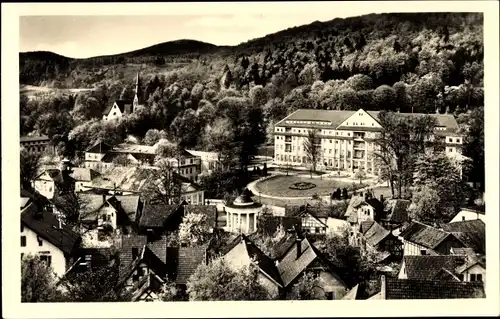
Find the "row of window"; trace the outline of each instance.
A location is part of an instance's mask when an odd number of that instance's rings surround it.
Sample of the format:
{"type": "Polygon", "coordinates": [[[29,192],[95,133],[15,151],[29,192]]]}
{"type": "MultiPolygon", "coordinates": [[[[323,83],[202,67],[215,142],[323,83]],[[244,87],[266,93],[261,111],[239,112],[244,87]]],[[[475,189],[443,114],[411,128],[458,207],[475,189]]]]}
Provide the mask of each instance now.
{"type": "MultiPolygon", "coordinates": [[[[21,236],[21,247],[26,247],[27,243],[27,240],[26,236],[21,236]]],[[[38,247],[39,246],[43,246],[43,240],[37,236],[38,247]]],[[[23,226],[21,226],[21,232],[25,231],[24,230],[23,226]]]]}

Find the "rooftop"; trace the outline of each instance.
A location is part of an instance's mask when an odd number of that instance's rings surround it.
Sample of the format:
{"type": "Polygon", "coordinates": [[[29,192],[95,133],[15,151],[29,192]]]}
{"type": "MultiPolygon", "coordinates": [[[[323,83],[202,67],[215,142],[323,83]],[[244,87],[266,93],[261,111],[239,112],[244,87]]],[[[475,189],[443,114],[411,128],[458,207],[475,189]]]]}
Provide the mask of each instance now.
{"type": "Polygon", "coordinates": [[[484,286],[482,283],[472,282],[440,281],[431,281],[402,279],[388,278],[386,280],[386,289],[385,293],[386,299],[457,299],[480,298],[485,298],[484,286]]]}

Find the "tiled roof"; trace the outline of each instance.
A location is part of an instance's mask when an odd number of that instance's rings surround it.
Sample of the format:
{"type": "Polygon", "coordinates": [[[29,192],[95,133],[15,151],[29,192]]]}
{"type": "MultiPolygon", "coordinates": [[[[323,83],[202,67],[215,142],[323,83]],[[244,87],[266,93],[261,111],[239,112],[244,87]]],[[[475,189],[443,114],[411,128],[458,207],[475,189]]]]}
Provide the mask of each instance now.
{"type": "Polygon", "coordinates": [[[190,213],[203,215],[207,217],[207,221],[210,226],[211,227],[216,228],[217,224],[217,210],[216,206],[212,205],[186,205],[185,204],[184,209],[185,214],[190,213]]]}
{"type": "Polygon", "coordinates": [[[104,203],[104,199],[112,205],[116,209],[120,212],[125,213],[130,221],[133,222],[135,221],[137,212],[140,208],[140,197],[136,195],[100,195],[84,193],[78,193],[78,196],[82,205],[83,220],[95,220],[96,216],[95,213],[101,208],[104,203]]]}
{"type": "Polygon", "coordinates": [[[458,248],[452,247],[450,251],[452,255],[467,256],[471,255],[475,255],[474,249],[472,248],[458,248]]]}
{"type": "Polygon", "coordinates": [[[136,268],[141,262],[145,262],[152,271],[161,278],[165,278],[167,272],[167,268],[164,262],[160,260],[156,254],[146,245],[139,250],[139,256],[129,264],[121,268],[120,267],[120,271],[118,283],[119,288],[131,275],[136,268]]]}
{"type": "Polygon", "coordinates": [[[81,238],[79,234],[71,230],[72,229],[63,223],[61,223],[61,228],[59,228],[59,222],[56,216],[49,212],[40,210],[35,203],[31,203],[21,211],[21,221],[24,225],[61,250],[68,255],[72,254],[79,245],[81,238]]]}
{"type": "Polygon", "coordinates": [[[86,152],[91,153],[98,153],[102,154],[106,153],[112,149],[113,148],[109,145],[103,142],[98,142],[87,149],[86,152]]]}
{"type": "Polygon", "coordinates": [[[386,299],[455,299],[478,298],[485,298],[484,286],[482,283],[472,282],[440,281],[409,280],[392,278],[386,278],[386,289],[385,293],[386,299]]]}
{"type": "MultiPolygon", "coordinates": [[[[321,127],[327,129],[335,129],[343,122],[358,111],[323,110],[313,109],[300,109],[286,117],[274,126],[312,127],[321,127]],[[287,123],[287,121],[306,121],[329,122],[329,125],[306,124],[292,123],[287,123]]],[[[433,114],[411,113],[394,113],[398,116],[417,117],[415,116],[429,115],[437,120],[436,126],[441,126],[446,128],[445,131],[435,131],[437,135],[446,135],[446,133],[455,133],[458,129],[458,124],[454,116],[450,114],[433,114]]],[[[377,121],[380,112],[376,111],[365,111],[370,115],[377,121]]],[[[355,127],[355,129],[361,129],[364,127],[355,127]]]]}
{"type": "Polygon", "coordinates": [[[133,235],[121,236],[121,244],[119,248],[119,252],[120,268],[122,268],[130,264],[133,260],[132,252],[132,248],[142,249],[147,243],[147,237],[145,236],[133,235]]]}
{"type": "Polygon", "coordinates": [[[149,204],[151,203],[146,203],[143,208],[142,215],[139,222],[139,226],[144,227],[163,227],[166,223],[168,219],[172,216],[177,213],[181,213],[182,207],[181,205],[168,205],[161,203],[149,204]]]}
{"type": "Polygon", "coordinates": [[[383,227],[379,224],[375,222],[374,222],[370,228],[364,233],[364,237],[368,245],[372,246],[373,247],[377,245],[388,236],[392,233],[391,232],[383,227]]]}
{"type": "Polygon", "coordinates": [[[415,256],[404,256],[403,262],[404,264],[406,274],[408,279],[425,280],[433,280],[436,276],[443,268],[454,273],[457,267],[463,265],[466,261],[465,256],[447,255],[424,255],[422,256],[419,255],[415,256]]]}
{"type": "Polygon", "coordinates": [[[387,214],[384,219],[384,220],[395,223],[402,223],[408,220],[408,208],[411,202],[412,201],[400,199],[390,199],[385,202],[385,206],[384,210],[385,210],[387,214]]]}
{"type": "Polygon", "coordinates": [[[285,209],[285,216],[290,217],[300,217],[304,215],[304,214],[308,214],[316,218],[328,218],[331,210],[331,208],[326,206],[313,206],[309,204],[305,204],[307,205],[293,206],[287,206],[285,209]]]}
{"type": "Polygon", "coordinates": [[[282,286],[282,279],[275,264],[273,260],[269,257],[252,242],[250,238],[244,235],[239,235],[233,242],[231,245],[231,248],[225,255],[231,251],[231,250],[243,247],[247,254],[250,259],[252,259],[262,272],[273,280],[279,285],[282,286]]]}
{"type": "Polygon", "coordinates": [[[445,231],[423,224],[419,222],[413,221],[408,228],[407,228],[399,235],[406,240],[428,248],[433,249],[438,245],[446,238],[452,234],[445,231]]]}
{"type": "Polygon", "coordinates": [[[180,247],[177,249],[178,253],[176,257],[176,275],[175,282],[178,284],[186,284],[189,278],[194,272],[199,265],[206,262],[206,247],[180,247]]]}
{"type": "Polygon", "coordinates": [[[301,253],[298,259],[297,256],[297,245],[293,245],[283,257],[279,262],[277,267],[282,281],[285,287],[289,285],[298,276],[318,257],[307,238],[302,240],[300,244],[301,249],[301,253]]]}
{"type": "Polygon", "coordinates": [[[147,243],[147,247],[164,263],[168,262],[167,261],[167,237],[165,236],[161,236],[163,237],[154,240],[147,243]]]}
{"type": "Polygon", "coordinates": [[[479,219],[472,220],[449,223],[450,224],[442,224],[441,227],[444,231],[450,232],[467,246],[467,247],[472,248],[478,253],[483,254],[485,253],[485,223],[479,219]]]}
{"type": "Polygon", "coordinates": [[[362,221],[360,224],[360,232],[363,234],[365,234],[372,226],[375,222],[372,220],[365,220],[367,221],[362,221]]]}

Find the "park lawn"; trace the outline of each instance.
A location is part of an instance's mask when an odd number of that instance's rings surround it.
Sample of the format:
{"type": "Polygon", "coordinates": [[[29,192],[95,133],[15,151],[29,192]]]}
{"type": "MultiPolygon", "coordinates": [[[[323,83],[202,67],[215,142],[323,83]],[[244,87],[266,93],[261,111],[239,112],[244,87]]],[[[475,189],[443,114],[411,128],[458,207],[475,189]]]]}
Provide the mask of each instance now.
{"type": "Polygon", "coordinates": [[[357,189],[366,185],[355,183],[351,183],[328,179],[323,179],[325,180],[315,178],[313,179],[305,177],[293,176],[275,176],[257,183],[255,188],[263,194],[280,197],[308,197],[315,194],[322,195],[328,195],[338,188],[347,188],[348,190],[357,189]],[[290,189],[289,187],[293,184],[298,182],[309,182],[317,185],[314,188],[305,190],[290,189]]]}

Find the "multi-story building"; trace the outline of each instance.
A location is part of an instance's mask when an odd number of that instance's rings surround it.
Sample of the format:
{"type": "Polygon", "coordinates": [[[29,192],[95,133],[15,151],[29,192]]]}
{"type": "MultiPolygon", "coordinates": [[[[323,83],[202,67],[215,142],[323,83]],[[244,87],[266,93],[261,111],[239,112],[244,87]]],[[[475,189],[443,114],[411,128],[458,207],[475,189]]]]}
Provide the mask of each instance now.
{"type": "MultiPolygon", "coordinates": [[[[361,109],[357,111],[347,111],[304,109],[299,109],[286,117],[275,125],[275,163],[279,165],[300,166],[307,166],[309,162],[303,145],[307,139],[309,130],[317,130],[317,145],[320,149],[320,155],[317,164],[317,169],[334,170],[341,170],[353,172],[362,168],[369,174],[377,174],[374,164],[373,152],[378,148],[375,142],[381,131],[382,127],[378,120],[379,111],[365,111],[361,109]]],[[[456,153],[461,153],[462,139],[458,132],[458,123],[452,114],[428,114],[436,119],[436,125],[434,131],[434,136],[443,138],[446,152],[451,154],[456,153]]],[[[402,115],[417,116],[424,114],[410,113],[398,113],[402,115]]]]}
{"type": "Polygon", "coordinates": [[[22,136],[24,137],[20,137],[20,146],[25,148],[26,149],[28,153],[36,155],[41,155],[48,151],[54,149],[49,146],[50,139],[46,136],[22,136]]]}

